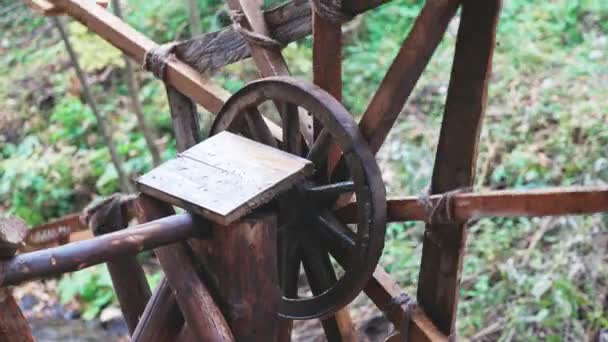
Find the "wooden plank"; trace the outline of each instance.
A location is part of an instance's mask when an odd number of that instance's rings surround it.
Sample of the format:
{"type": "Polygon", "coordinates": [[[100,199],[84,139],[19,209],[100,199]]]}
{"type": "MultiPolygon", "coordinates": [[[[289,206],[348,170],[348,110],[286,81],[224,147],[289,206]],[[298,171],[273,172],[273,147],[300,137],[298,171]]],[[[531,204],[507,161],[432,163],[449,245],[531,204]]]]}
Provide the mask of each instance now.
{"type": "MultiPolygon", "coordinates": [[[[501,0],[490,0],[481,2],[473,0],[464,0],[456,47],[453,69],[447,96],[446,107],[440,134],[431,186],[431,193],[436,194],[473,186],[479,134],[487,100],[487,91],[491,70],[491,65],[495,41],[496,27],[501,6],[501,0]]],[[[466,224],[433,224],[426,227],[417,295],[419,304],[443,333],[450,335],[454,333],[461,270],[466,238],[466,224]]]]}
{"type": "MultiPolygon", "coordinates": [[[[202,73],[217,70],[226,65],[251,57],[249,46],[244,37],[231,26],[218,31],[213,32],[181,42],[176,46],[174,51],[179,58],[202,73]]],[[[271,37],[284,44],[290,43],[308,36],[311,32],[311,10],[309,1],[294,0],[262,12],[271,37]]],[[[370,9],[381,4],[372,2],[360,8],[359,13],[370,9]]]]}
{"type": "Polygon", "coordinates": [[[200,240],[196,249],[199,260],[204,260],[205,278],[211,280],[218,295],[218,300],[237,341],[276,341],[279,324],[277,315],[281,296],[278,279],[277,260],[277,234],[275,214],[259,211],[228,226],[213,225],[213,237],[209,240],[200,240]]]}
{"type": "Polygon", "coordinates": [[[199,227],[194,227],[192,215],[186,214],[179,214],[152,222],[135,226],[131,229],[108,234],[92,239],[70,243],[60,247],[49,248],[44,250],[16,255],[14,258],[0,262],[0,286],[15,285],[25,281],[79,270],[127,255],[137,254],[142,251],[174,243],[188,238],[200,236],[204,230],[199,227]]]}
{"type": "Polygon", "coordinates": [[[222,132],[189,149],[139,178],[137,182],[141,191],[164,201],[184,208],[201,215],[217,223],[227,225],[263,204],[273,199],[277,194],[290,188],[298,181],[313,173],[313,164],[306,159],[295,156],[228,132],[222,132]]]}
{"type": "MultiPolygon", "coordinates": [[[[190,331],[200,341],[234,341],[234,337],[228,326],[225,319],[211,295],[207,287],[199,276],[198,269],[195,265],[191,256],[191,252],[186,242],[180,242],[173,245],[159,248],[155,250],[169,284],[190,331]]],[[[173,207],[154,198],[141,194],[136,204],[138,219],[143,222],[154,220],[174,214],[173,207]]],[[[204,228],[200,225],[208,225],[203,220],[197,219],[198,229],[204,228]]]]}
{"type": "MultiPolygon", "coordinates": [[[[151,293],[144,270],[137,260],[136,254],[114,259],[106,263],[122,312],[130,334],[134,332],[141,316],[151,295],[151,293]]],[[[98,236],[122,230],[128,227],[130,218],[128,206],[133,197],[118,194],[86,208],[83,213],[83,218],[95,236],[98,236]]]]}
{"type": "MultiPolygon", "coordinates": [[[[426,198],[415,197],[393,198],[387,200],[387,222],[422,221],[429,223],[432,210],[449,212],[451,214],[441,213],[443,219],[450,215],[454,222],[462,222],[487,217],[527,217],[546,216],[579,215],[608,212],[608,187],[552,187],[548,188],[523,190],[502,190],[473,193],[458,193],[450,195],[433,195],[426,198]]],[[[347,223],[356,223],[356,203],[350,203],[338,211],[338,215],[347,223]]]]}
{"type": "Polygon", "coordinates": [[[73,213],[32,228],[28,230],[24,241],[25,245],[20,248],[21,251],[28,251],[35,250],[66,243],[70,240],[70,235],[75,232],[86,230],[87,226],[80,221],[80,213],[73,213]]]}

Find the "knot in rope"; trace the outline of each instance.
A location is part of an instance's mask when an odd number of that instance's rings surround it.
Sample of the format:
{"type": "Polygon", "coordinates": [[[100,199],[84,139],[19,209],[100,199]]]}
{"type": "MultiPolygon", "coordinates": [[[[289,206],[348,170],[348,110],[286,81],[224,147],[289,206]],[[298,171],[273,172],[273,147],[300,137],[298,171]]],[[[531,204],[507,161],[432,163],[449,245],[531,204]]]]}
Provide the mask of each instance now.
{"type": "Polygon", "coordinates": [[[430,191],[427,186],[426,191],[418,197],[418,203],[424,207],[427,218],[427,223],[432,224],[438,224],[453,223],[455,219],[453,213],[452,202],[453,196],[459,194],[472,191],[472,187],[465,187],[456,189],[442,194],[438,200],[434,201],[431,198],[430,191]]]}

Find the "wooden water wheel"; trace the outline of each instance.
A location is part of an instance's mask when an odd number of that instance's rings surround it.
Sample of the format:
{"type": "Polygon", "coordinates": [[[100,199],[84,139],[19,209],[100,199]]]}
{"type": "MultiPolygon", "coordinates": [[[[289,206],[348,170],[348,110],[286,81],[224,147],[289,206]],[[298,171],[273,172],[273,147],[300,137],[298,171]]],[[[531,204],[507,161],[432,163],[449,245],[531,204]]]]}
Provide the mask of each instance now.
{"type": "MultiPolygon", "coordinates": [[[[532,216],[577,214],[607,211],[608,191],[604,188],[544,189],[530,192],[500,191],[481,193],[464,192],[473,185],[478,140],[485,108],[501,0],[428,0],[357,125],[341,103],[342,91],[341,49],[342,41],[341,24],[380,5],[383,1],[333,0],[291,1],[264,12],[259,0],[227,0],[235,26],[186,41],[160,47],[100,7],[88,0],[31,0],[44,14],[68,13],[152,71],[166,83],[179,151],[184,151],[201,141],[195,102],[218,115],[211,130],[211,136],[227,130],[312,162],[316,171],[249,208],[263,207],[277,215],[277,226],[264,219],[252,226],[264,226],[274,246],[258,240],[250,243],[275,256],[281,297],[275,309],[280,326],[265,325],[272,333],[241,332],[264,322],[248,315],[249,322],[239,322],[232,297],[218,299],[195,274],[202,273],[205,280],[226,277],[211,265],[206,273],[196,266],[207,258],[222,262],[222,251],[210,253],[199,242],[168,247],[157,253],[167,277],[151,299],[137,295],[119,297],[124,314],[132,319],[133,340],[186,339],[228,339],[248,336],[255,340],[290,340],[291,319],[321,319],[328,341],[357,340],[346,306],[363,290],[397,328],[390,340],[439,341],[453,337],[460,276],[468,220],[486,216],[532,216]],[[414,197],[387,199],[380,172],[373,157],[383,143],[451,21],[461,8],[454,60],[429,195],[424,201],[414,197]],[[427,221],[416,301],[404,293],[378,265],[383,245],[386,222],[417,220],[427,221]],[[232,95],[199,74],[252,56],[261,77],[232,95]],[[313,33],[313,73],[311,81],[292,78],[280,50],[285,44],[313,33]],[[264,117],[264,109],[258,105],[268,101],[275,105],[280,117],[280,126],[264,117]],[[298,294],[297,283],[302,266],[313,295],[298,294]],[[214,318],[201,322],[201,306],[214,318]],[[195,302],[183,296],[183,291],[197,293],[195,302]]],[[[93,252],[113,243],[106,235],[57,250],[22,255],[5,262],[4,286],[41,276],[111,261],[93,252]],[[56,261],[41,266],[45,257],[56,261]],[[79,255],[78,263],[69,258],[79,255]]],[[[115,243],[112,252],[127,254],[142,248],[153,248],[195,236],[192,226],[204,224],[188,214],[175,215],[168,204],[144,197],[142,220],[160,220],[162,231],[152,223],[139,228],[148,234],[138,245],[115,243]]],[[[175,195],[166,201],[174,205],[184,204],[184,198],[175,195]]],[[[125,230],[112,237],[125,242],[130,233],[125,230]]],[[[137,264],[132,262],[126,269],[139,273],[137,264]]],[[[125,275],[117,272],[112,276],[115,282],[125,275]]],[[[205,206],[200,213],[204,217],[210,209],[205,206]]],[[[225,239],[243,239],[237,234],[225,239]]]]}

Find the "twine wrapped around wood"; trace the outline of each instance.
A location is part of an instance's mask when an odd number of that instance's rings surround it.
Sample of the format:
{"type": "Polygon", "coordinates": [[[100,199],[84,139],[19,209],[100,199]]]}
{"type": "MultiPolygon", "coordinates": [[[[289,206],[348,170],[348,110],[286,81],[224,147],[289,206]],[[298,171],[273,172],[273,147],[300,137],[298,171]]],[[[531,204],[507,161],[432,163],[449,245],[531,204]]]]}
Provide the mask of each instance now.
{"type": "Polygon", "coordinates": [[[281,49],[285,46],[283,43],[273,38],[245,28],[242,25],[243,21],[246,20],[244,13],[241,11],[230,11],[230,17],[233,23],[234,30],[241,34],[249,43],[268,49],[281,49]]]}
{"type": "Polygon", "coordinates": [[[167,63],[174,57],[173,53],[173,49],[177,46],[178,42],[170,42],[146,51],[144,57],[143,66],[145,70],[152,72],[156,78],[165,81],[165,71],[167,63]]]}
{"type": "Polygon", "coordinates": [[[465,188],[460,188],[444,193],[437,201],[433,202],[430,197],[430,191],[426,191],[418,197],[418,202],[424,207],[427,218],[426,222],[430,224],[443,224],[454,223],[455,219],[453,212],[452,198],[458,194],[469,192],[472,190],[472,187],[463,187],[465,188]]]}

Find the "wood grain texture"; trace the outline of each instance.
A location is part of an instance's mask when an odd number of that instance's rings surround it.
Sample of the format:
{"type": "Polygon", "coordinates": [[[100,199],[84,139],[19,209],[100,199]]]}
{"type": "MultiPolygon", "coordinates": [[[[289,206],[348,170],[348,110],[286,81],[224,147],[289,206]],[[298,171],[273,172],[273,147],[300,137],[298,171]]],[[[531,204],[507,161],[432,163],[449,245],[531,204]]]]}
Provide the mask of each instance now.
{"type": "MultiPolygon", "coordinates": [[[[130,255],[114,259],[106,263],[109,272],[111,277],[114,290],[116,294],[128,329],[130,334],[134,332],[141,316],[151,295],[151,293],[144,270],[137,260],[136,255],[130,255]]],[[[127,228],[130,220],[128,199],[120,195],[115,195],[95,206],[89,206],[85,209],[85,213],[84,217],[91,231],[97,236],[122,230],[127,228]]]]}
{"type": "Polygon", "coordinates": [[[177,302],[165,277],[163,278],[146,306],[139,323],[131,338],[131,342],[154,342],[177,341],[183,342],[190,341],[197,341],[194,339],[180,338],[180,334],[190,334],[189,330],[184,326],[184,319],[177,302]]]}
{"type": "MultiPolygon", "coordinates": [[[[490,0],[481,2],[472,0],[464,0],[457,40],[454,61],[437,151],[431,185],[431,194],[443,193],[473,185],[479,135],[487,100],[487,92],[495,43],[496,27],[501,6],[501,0],[490,0]]],[[[417,294],[419,304],[442,332],[449,335],[453,334],[458,300],[458,293],[466,236],[466,224],[435,224],[426,226],[417,294]]]]}
{"type": "Polygon", "coordinates": [[[219,224],[227,225],[269,201],[278,194],[292,187],[295,183],[312,174],[314,165],[307,160],[284,152],[228,132],[222,132],[183,152],[175,159],[168,161],[139,178],[137,182],[139,188],[142,192],[201,215],[219,224]]]}
{"type": "Polygon", "coordinates": [[[173,243],[192,237],[201,236],[202,229],[194,226],[193,216],[187,214],[180,214],[135,226],[130,229],[108,234],[92,239],[69,243],[63,246],[50,248],[34,252],[19,254],[8,260],[0,261],[0,274],[1,286],[15,285],[25,281],[79,270],[117,258],[138,253],[142,251],[173,243]]]}
{"type": "Polygon", "coordinates": [[[36,341],[32,334],[31,328],[12,294],[11,290],[7,288],[0,288],[0,342],[34,342],[36,341]]]}
{"type": "MultiPolygon", "coordinates": [[[[410,32],[404,41],[401,48],[388,70],[378,89],[372,98],[359,123],[360,130],[374,153],[378,151],[388,135],[422,73],[426,67],[443,36],[461,1],[462,0],[428,0],[425,4],[420,14],[417,18],[410,32]]],[[[341,155],[336,146],[331,147],[329,166],[338,173],[338,180],[345,172],[344,161],[337,162],[341,155]]]]}
{"type": "MultiPolygon", "coordinates": [[[[430,223],[433,210],[442,211],[449,211],[454,222],[462,222],[487,217],[521,217],[583,215],[604,212],[608,212],[608,187],[552,187],[539,189],[486,191],[473,193],[458,193],[451,195],[432,195],[427,198],[414,197],[390,198],[387,202],[387,222],[420,221],[430,223]]],[[[348,223],[356,223],[356,207],[354,203],[350,203],[338,211],[338,216],[348,223]]],[[[447,216],[444,212],[443,219],[447,216]]]]}
{"type": "MultiPolygon", "coordinates": [[[[189,329],[196,338],[203,341],[234,341],[234,337],[231,332],[222,313],[217,306],[206,285],[199,276],[197,267],[194,263],[190,249],[186,242],[179,242],[174,245],[158,248],[155,251],[173,293],[189,329]]],[[[142,193],[136,204],[138,220],[144,222],[175,214],[172,206],[142,193]]],[[[204,225],[208,223],[197,219],[197,225],[204,225]]]]}
{"type": "Polygon", "coordinates": [[[206,270],[206,277],[213,285],[220,305],[237,341],[276,341],[279,324],[277,313],[281,295],[278,280],[277,259],[277,237],[276,216],[268,213],[256,213],[228,226],[213,225],[214,234],[212,240],[200,240],[195,250],[200,260],[204,260],[204,270],[206,270]]]}

